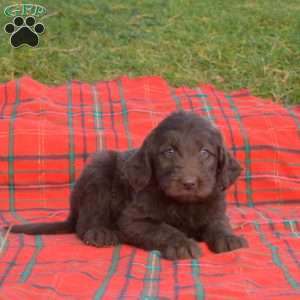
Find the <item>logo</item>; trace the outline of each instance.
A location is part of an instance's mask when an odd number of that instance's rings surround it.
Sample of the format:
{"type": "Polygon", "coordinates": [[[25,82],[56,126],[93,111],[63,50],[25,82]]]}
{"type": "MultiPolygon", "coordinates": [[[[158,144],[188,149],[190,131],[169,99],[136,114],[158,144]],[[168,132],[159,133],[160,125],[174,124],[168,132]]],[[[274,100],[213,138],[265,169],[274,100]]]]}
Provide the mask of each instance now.
{"type": "Polygon", "coordinates": [[[45,27],[41,22],[36,23],[36,18],[40,17],[46,14],[46,8],[40,5],[30,4],[17,4],[9,6],[4,9],[4,15],[7,16],[14,17],[11,23],[7,23],[4,27],[4,31],[10,35],[10,43],[12,47],[17,48],[23,45],[27,45],[31,47],[37,47],[39,43],[39,35],[45,31],[45,27]]]}

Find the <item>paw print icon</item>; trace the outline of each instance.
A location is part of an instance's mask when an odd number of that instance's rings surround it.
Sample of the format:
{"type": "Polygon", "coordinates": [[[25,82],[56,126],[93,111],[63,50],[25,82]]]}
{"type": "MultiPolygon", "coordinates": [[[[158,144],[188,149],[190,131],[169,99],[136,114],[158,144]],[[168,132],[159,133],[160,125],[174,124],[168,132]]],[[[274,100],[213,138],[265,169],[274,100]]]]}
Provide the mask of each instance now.
{"type": "Polygon", "coordinates": [[[12,23],[7,23],[4,28],[6,33],[11,34],[10,38],[10,42],[12,46],[16,48],[24,44],[32,47],[36,47],[39,42],[39,35],[43,33],[45,29],[44,25],[41,23],[36,23],[34,16],[28,16],[24,21],[24,17],[18,16],[14,18],[12,23]]]}

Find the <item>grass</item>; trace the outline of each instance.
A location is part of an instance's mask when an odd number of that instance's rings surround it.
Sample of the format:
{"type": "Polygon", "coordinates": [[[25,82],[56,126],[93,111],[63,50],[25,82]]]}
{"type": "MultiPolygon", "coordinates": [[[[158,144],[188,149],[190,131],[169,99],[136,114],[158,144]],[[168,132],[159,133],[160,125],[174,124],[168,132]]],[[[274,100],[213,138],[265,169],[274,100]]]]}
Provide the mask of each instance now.
{"type": "MultiPolygon", "coordinates": [[[[253,0],[249,1],[237,0],[143,0],[120,0],[110,1],[106,0],[68,1],[50,0],[52,1],[36,1],[47,8],[48,14],[40,20],[47,28],[41,39],[39,47],[34,49],[26,46],[16,49],[10,47],[8,34],[0,29],[0,81],[6,81],[27,74],[40,81],[50,84],[62,83],[70,79],[89,81],[109,79],[122,75],[136,76],[147,75],[159,75],[168,80],[170,84],[175,86],[184,85],[193,86],[199,83],[214,83],[218,88],[228,91],[247,86],[255,95],[272,98],[276,101],[291,103],[300,103],[300,2],[296,0],[253,0]]],[[[0,25],[3,26],[12,19],[1,14],[0,25]]],[[[2,9],[8,5],[17,2],[0,0],[2,9]]]]}

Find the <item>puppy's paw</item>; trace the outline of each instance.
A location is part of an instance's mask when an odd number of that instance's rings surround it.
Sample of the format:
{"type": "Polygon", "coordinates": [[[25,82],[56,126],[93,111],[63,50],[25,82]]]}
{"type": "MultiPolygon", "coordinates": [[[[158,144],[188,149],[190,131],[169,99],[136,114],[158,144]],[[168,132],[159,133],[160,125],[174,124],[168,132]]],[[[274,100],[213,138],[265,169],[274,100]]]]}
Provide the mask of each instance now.
{"type": "Polygon", "coordinates": [[[242,237],[241,237],[234,235],[218,235],[215,239],[207,243],[210,250],[217,253],[226,252],[242,248],[248,247],[248,244],[246,240],[242,237]]]}
{"type": "Polygon", "coordinates": [[[196,241],[195,240],[186,238],[187,239],[180,239],[172,241],[161,251],[163,257],[167,259],[173,260],[186,259],[192,259],[196,258],[200,256],[200,250],[198,245],[196,241]]]}
{"type": "Polygon", "coordinates": [[[97,247],[105,247],[112,246],[116,245],[121,243],[120,242],[118,236],[115,232],[109,229],[105,228],[91,228],[85,232],[82,239],[85,244],[90,245],[97,247]]]}

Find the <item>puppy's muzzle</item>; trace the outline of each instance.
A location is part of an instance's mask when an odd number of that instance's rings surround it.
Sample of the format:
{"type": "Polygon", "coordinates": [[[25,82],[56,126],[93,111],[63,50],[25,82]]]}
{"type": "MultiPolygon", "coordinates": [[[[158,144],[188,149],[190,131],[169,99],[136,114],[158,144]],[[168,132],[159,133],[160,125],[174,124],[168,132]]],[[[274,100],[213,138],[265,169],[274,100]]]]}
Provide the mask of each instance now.
{"type": "Polygon", "coordinates": [[[192,176],[188,176],[190,177],[186,177],[182,179],[182,185],[184,190],[189,191],[194,191],[196,189],[197,183],[197,178],[192,176]]]}

